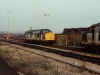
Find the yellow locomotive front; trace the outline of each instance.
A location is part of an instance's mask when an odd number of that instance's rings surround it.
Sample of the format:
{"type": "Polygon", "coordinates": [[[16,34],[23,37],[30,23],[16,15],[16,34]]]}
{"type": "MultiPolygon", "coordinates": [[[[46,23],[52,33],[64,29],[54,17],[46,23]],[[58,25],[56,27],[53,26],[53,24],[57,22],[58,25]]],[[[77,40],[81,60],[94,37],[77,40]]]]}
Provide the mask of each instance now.
{"type": "Polygon", "coordinates": [[[55,34],[51,32],[49,32],[45,34],[45,41],[55,41],[55,34]]]}

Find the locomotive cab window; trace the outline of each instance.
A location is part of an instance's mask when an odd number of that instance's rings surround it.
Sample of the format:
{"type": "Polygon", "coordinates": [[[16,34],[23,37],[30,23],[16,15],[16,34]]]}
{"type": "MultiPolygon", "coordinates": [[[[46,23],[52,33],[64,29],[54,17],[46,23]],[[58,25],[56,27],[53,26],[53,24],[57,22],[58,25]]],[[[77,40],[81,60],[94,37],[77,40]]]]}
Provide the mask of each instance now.
{"type": "Polygon", "coordinates": [[[95,27],[95,33],[99,33],[100,31],[100,27],[95,27]]]}
{"type": "Polygon", "coordinates": [[[92,32],[92,28],[90,28],[90,34],[92,32]]]}
{"type": "Polygon", "coordinates": [[[89,28],[89,33],[92,33],[93,32],[93,28],[89,28]]]}

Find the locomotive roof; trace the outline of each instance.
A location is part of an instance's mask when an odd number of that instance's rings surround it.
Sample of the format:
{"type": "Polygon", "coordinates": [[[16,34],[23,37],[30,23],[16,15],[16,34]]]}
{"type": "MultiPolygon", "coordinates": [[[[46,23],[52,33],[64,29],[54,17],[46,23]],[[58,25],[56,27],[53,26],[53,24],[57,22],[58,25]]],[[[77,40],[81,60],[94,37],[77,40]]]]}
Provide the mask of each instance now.
{"type": "Polygon", "coordinates": [[[47,29],[39,29],[35,30],[30,30],[25,32],[31,33],[30,32],[40,31],[44,31],[53,32],[51,30],[47,29]]]}
{"type": "Polygon", "coordinates": [[[94,24],[91,26],[89,27],[99,27],[100,25],[100,23],[96,23],[98,24],[94,24]]]}

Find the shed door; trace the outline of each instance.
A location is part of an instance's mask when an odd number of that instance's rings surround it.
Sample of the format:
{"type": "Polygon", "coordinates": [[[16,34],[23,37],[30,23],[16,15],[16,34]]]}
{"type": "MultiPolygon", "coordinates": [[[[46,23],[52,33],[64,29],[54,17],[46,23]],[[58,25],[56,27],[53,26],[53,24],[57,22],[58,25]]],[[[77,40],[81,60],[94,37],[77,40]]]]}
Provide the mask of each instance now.
{"type": "Polygon", "coordinates": [[[64,36],[60,36],[60,42],[63,43],[64,43],[64,36]]]}

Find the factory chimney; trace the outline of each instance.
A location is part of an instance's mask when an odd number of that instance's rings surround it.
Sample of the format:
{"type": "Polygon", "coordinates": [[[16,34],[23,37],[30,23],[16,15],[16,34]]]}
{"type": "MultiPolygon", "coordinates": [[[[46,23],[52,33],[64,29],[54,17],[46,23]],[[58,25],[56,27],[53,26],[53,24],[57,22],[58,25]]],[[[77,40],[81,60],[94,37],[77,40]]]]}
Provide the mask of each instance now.
{"type": "Polygon", "coordinates": [[[32,27],[30,27],[30,30],[32,30],[32,27]]]}

